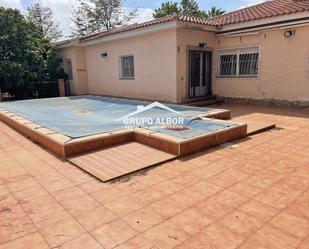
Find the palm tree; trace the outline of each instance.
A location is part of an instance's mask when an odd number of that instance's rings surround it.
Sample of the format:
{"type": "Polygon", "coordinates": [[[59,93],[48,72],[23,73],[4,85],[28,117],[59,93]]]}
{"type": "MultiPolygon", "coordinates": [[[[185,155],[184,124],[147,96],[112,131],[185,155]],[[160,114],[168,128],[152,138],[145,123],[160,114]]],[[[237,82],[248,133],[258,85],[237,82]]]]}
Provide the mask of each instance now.
{"type": "Polygon", "coordinates": [[[208,18],[213,17],[219,16],[225,13],[226,11],[220,8],[219,8],[212,6],[211,9],[206,12],[206,14],[208,18]]]}

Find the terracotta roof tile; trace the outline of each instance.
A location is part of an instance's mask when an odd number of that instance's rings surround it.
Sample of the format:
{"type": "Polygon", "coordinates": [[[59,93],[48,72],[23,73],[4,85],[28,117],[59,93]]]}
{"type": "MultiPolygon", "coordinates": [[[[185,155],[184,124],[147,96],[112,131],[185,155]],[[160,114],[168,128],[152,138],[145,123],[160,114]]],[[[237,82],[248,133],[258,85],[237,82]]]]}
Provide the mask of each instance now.
{"type": "Polygon", "coordinates": [[[93,34],[82,37],[79,40],[81,43],[106,37],[112,35],[142,28],[150,26],[169,22],[174,21],[180,21],[184,22],[191,23],[201,24],[209,26],[226,25],[262,19],[300,12],[309,11],[309,0],[271,0],[249,7],[245,8],[235,11],[227,13],[218,17],[212,18],[203,18],[176,14],[167,16],[149,21],[143,23],[130,25],[122,27],[112,30],[93,34]]]}
{"type": "Polygon", "coordinates": [[[309,11],[309,0],[271,0],[273,1],[268,1],[249,7],[245,8],[235,11],[227,13],[218,17],[212,18],[208,20],[214,21],[221,24],[221,25],[225,25],[243,22],[247,21],[251,21],[265,18],[272,17],[289,14],[306,11],[309,11]]]}
{"type": "Polygon", "coordinates": [[[212,26],[218,25],[219,24],[215,21],[209,19],[197,17],[182,15],[169,15],[164,17],[156,19],[146,22],[138,24],[134,24],[122,27],[108,31],[101,32],[85,36],[80,38],[80,42],[84,42],[93,40],[120,33],[138,29],[141,28],[173,21],[180,21],[192,23],[201,24],[212,26]]]}

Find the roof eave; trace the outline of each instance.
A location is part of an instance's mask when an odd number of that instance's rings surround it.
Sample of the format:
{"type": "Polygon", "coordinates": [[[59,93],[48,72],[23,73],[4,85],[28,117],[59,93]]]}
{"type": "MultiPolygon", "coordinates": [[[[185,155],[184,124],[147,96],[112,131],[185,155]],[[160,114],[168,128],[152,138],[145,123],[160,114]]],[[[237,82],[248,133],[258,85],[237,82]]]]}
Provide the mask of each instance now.
{"type": "Polygon", "coordinates": [[[85,46],[92,45],[104,42],[109,42],[111,41],[124,39],[133,37],[150,33],[169,29],[176,28],[176,21],[170,21],[172,22],[168,22],[140,28],[123,32],[118,33],[105,36],[104,36],[100,38],[95,38],[91,40],[87,40],[80,42],[79,46],[85,46]]]}
{"type": "Polygon", "coordinates": [[[224,33],[229,32],[234,30],[249,29],[256,26],[270,25],[270,24],[279,22],[288,21],[293,21],[299,19],[308,17],[308,11],[303,11],[305,12],[300,12],[289,14],[266,18],[262,18],[257,20],[241,22],[233,24],[229,24],[223,25],[221,26],[220,30],[217,31],[220,33],[224,33]]]}
{"type": "Polygon", "coordinates": [[[217,25],[203,24],[193,23],[181,21],[177,21],[177,28],[184,28],[200,30],[205,31],[216,32],[218,31],[218,27],[217,25]]]}
{"type": "Polygon", "coordinates": [[[74,38],[70,40],[61,41],[56,43],[56,47],[59,49],[68,47],[77,46],[79,45],[79,38],[74,38]]]}

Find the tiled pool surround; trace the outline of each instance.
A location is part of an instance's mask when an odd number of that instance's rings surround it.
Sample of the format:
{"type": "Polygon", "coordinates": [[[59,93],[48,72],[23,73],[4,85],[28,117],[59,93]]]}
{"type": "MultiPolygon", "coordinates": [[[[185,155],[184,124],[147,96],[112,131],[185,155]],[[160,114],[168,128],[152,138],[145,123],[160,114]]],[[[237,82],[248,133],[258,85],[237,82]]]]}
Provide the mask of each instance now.
{"type": "MultiPolygon", "coordinates": [[[[230,117],[229,111],[217,109],[191,107],[179,105],[169,105],[167,106],[181,113],[185,118],[185,124],[189,129],[178,131],[168,129],[148,127],[143,127],[128,129],[118,119],[123,116],[135,111],[138,105],[147,105],[147,102],[92,96],[80,96],[74,97],[30,100],[2,103],[0,106],[0,119],[40,144],[46,147],[53,152],[62,157],[68,157],[108,146],[131,141],[136,141],[179,156],[184,155],[242,137],[246,135],[246,125],[215,119],[216,117],[227,119],[230,117]]],[[[165,117],[169,115],[168,111],[154,108],[148,112],[142,114],[151,117],[165,117]]]]}

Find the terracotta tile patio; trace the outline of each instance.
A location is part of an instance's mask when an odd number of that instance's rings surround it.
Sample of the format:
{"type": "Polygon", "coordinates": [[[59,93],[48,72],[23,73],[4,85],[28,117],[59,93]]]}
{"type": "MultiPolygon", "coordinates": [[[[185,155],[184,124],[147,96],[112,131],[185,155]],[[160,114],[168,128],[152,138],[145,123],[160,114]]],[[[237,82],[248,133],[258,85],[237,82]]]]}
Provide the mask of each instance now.
{"type": "Polygon", "coordinates": [[[175,248],[179,249],[236,248],[248,249],[261,248],[281,249],[298,248],[302,249],[309,248],[309,109],[300,110],[283,108],[272,108],[237,105],[224,105],[219,108],[231,109],[234,115],[257,121],[271,121],[277,124],[278,128],[228,145],[205,151],[161,165],[150,170],[146,170],[110,183],[102,183],[70,164],[54,156],[2,123],[0,123],[0,249],[82,248],[97,249],[101,248],[134,249],[164,249],[175,248]]]}

